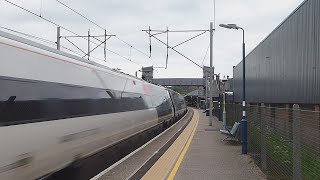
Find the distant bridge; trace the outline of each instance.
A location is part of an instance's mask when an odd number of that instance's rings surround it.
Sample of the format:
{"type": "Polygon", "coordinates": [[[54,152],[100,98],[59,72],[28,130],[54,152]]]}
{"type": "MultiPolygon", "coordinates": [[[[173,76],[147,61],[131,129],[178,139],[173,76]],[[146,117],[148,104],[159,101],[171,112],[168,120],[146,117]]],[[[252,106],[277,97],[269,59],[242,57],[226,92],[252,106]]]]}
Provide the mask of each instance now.
{"type": "Polygon", "coordinates": [[[158,79],[153,79],[150,81],[154,84],[156,84],[164,86],[205,86],[205,80],[202,78],[160,78],[158,79]]]}

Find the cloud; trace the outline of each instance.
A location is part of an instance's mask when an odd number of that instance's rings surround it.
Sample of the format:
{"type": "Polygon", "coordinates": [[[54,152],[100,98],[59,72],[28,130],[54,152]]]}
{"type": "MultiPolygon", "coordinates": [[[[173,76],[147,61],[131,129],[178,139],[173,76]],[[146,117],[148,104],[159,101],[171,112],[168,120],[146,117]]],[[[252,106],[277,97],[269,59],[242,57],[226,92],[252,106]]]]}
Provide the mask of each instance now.
{"type": "MultiPolygon", "coordinates": [[[[80,12],[119,37],[149,55],[149,42],[148,35],[140,30],[150,27],[154,29],[166,29],[167,25],[171,29],[209,29],[209,22],[213,20],[213,0],[163,0],[159,1],[149,0],[110,0],[106,1],[96,0],[87,1],[81,0],[76,1],[66,0],[61,1],[80,12]]],[[[223,23],[235,23],[245,28],[246,32],[246,50],[247,54],[293,11],[303,0],[270,0],[266,1],[258,0],[216,0],[216,25],[223,23]]],[[[92,34],[102,34],[103,30],[89,22],[55,1],[43,0],[11,0],[28,9],[49,19],[82,35],[87,35],[88,28],[92,34]]],[[[232,67],[240,62],[242,56],[241,43],[241,32],[223,29],[217,26],[214,35],[213,62],[217,74],[232,76],[232,67]]],[[[55,26],[2,1],[0,5],[1,9],[0,16],[5,18],[0,19],[0,25],[55,41],[56,39],[56,30],[55,26]]],[[[109,49],[144,66],[152,65],[164,67],[166,58],[166,47],[153,39],[152,44],[152,60],[115,38],[111,38],[106,44],[109,49]]],[[[202,77],[202,70],[179,55],[170,50],[168,70],[158,69],[154,77],[202,77]]],[[[204,58],[209,42],[208,33],[177,48],[181,52],[200,64],[209,65],[209,54],[204,58]]],[[[108,63],[103,63],[112,67],[118,67],[127,73],[132,74],[141,67],[107,51],[108,63]]],[[[170,46],[188,39],[196,34],[169,33],[170,46]]],[[[79,47],[85,50],[87,45],[86,41],[82,39],[72,39],[79,47]]],[[[99,49],[91,55],[103,58],[103,50],[99,49]]],[[[61,40],[63,45],[76,50],[78,50],[65,40],[61,40]]],[[[158,37],[165,41],[167,36],[163,35],[158,37]]],[[[62,30],[63,35],[70,35],[67,31],[62,30]]]]}

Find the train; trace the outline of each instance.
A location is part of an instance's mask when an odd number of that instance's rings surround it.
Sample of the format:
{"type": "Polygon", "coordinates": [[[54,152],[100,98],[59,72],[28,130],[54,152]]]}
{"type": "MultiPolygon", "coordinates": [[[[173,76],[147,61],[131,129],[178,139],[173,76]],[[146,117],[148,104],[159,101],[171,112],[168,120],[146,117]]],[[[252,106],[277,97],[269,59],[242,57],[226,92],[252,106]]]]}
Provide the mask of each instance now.
{"type": "Polygon", "coordinates": [[[1,31],[0,36],[0,162],[0,179],[37,179],[45,177],[66,167],[76,161],[93,155],[121,141],[129,138],[138,133],[159,125],[165,129],[182,117],[187,111],[186,104],[182,95],[167,88],[152,84],[140,79],[96,63],[17,36],[1,31]]]}

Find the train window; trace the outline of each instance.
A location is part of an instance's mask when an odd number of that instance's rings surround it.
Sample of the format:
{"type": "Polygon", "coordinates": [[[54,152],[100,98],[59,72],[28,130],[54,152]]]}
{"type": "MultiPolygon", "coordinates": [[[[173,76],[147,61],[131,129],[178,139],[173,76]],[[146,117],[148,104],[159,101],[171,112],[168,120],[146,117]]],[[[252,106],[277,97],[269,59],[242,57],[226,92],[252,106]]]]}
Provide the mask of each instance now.
{"type": "Polygon", "coordinates": [[[144,95],[143,97],[145,104],[149,107],[147,108],[152,108],[153,106],[151,97],[148,95],[144,95]]]}
{"type": "Polygon", "coordinates": [[[140,110],[148,108],[143,99],[143,95],[142,94],[134,93],[123,92],[121,98],[121,102],[122,106],[120,107],[126,109],[128,111],[136,110],[140,110]]]}
{"type": "Polygon", "coordinates": [[[75,117],[104,114],[128,111],[139,110],[148,108],[145,97],[141,94],[115,91],[91,87],[87,87],[68,85],[57,83],[49,82],[20,80],[15,78],[9,79],[0,78],[0,125],[10,125],[34,122],[45,121],[75,117]],[[9,99],[11,103],[7,103],[9,99]]]}
{"type": "Polygon", "coordinates": [[[170,97],[168,91],[164,89],[159,89],[153,88],[152,90],[152,94],[151,98],[154,109],[155,107],[157,111],[159,117],[164,116],[170,113],[172,113],[172,106],[170,97]]]}

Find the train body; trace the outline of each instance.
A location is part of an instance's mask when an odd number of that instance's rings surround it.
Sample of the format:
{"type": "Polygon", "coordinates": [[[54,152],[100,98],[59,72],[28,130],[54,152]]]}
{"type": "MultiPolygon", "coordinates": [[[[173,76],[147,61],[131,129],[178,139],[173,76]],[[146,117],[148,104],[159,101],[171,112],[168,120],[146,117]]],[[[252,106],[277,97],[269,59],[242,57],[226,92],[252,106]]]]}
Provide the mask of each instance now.
{"type": "Polygon", "coordinates": [[[148,83],[140,79],[82,59],[7,33],[0,32],[0,162],[0,179],[33,179],[40,178],[57,171],[80,159],[90,156],[114,144],[152,127],[162,124],[167,127],[183,115],[187,111],[183,96],[175,92],[159,86],[148,83]]]}

